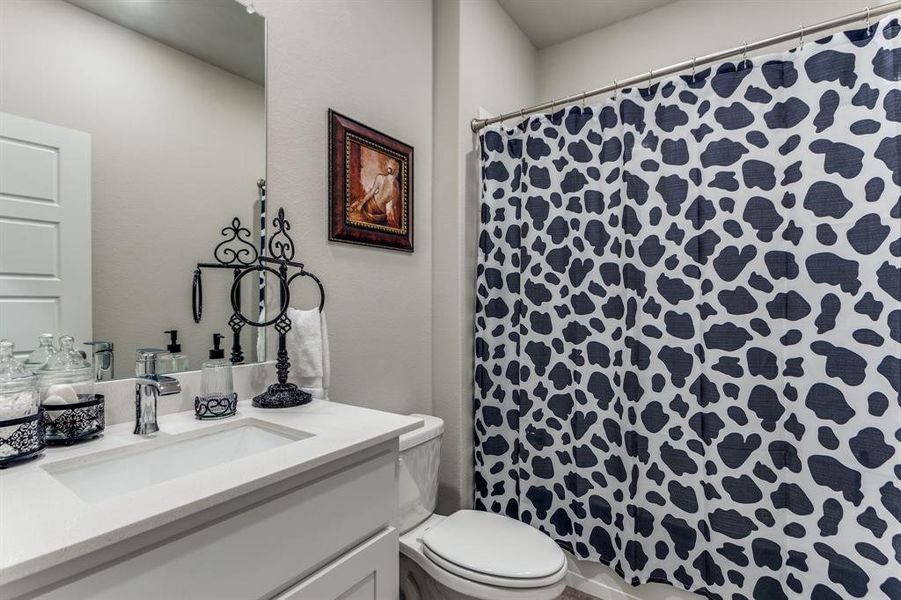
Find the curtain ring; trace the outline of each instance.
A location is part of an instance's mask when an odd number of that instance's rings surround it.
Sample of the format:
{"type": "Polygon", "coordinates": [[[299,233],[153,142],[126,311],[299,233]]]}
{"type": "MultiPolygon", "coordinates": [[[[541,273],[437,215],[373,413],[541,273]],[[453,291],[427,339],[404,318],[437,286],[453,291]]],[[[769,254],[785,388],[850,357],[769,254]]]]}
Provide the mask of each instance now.
{"type": "Polygon", "coordinates": [[[648,76],[649,74],[648,81],[648,87],[651,87],[653,84],[653,69],[649,69],[648,76]]]}
{"type": "Polygon", "coordinates": [[[695,82],[696,70],[696,57],[692,57],[691,79],[692,84],[693,83],[695,82]]]}
{"type": "Polygon", "coordinates": [[[870,7],[866,5],[865,10],[866,10],[865,25],[865,26],[868,30],[870,26],[870,7]]]}
{"type": "Polygon", "coordinates": [[[800,30],[799,43],[798,50],[799,52],[803,49],[804,39],[805,29],[803,25],[798,26],[800,30]]]}
{"type": "Polygon", "coordinates": [[[581,104],[583,108],[585,107],[585,103],[587,92],[587,90],[583,90],[583,92],[581,98],[581,104]]]}
{"type": "Polygon", "coordinates": [[[747,62],[747,43],[746,40],[743,44],[742,63],[747,62]]]}
{"type": "Polygon", "coordinates": [[[614,79],[613,82],[614,86],[613,91],[614,93],[613,98],[614,102],[618,97],[618,83],[616,79],[614,79]]]}

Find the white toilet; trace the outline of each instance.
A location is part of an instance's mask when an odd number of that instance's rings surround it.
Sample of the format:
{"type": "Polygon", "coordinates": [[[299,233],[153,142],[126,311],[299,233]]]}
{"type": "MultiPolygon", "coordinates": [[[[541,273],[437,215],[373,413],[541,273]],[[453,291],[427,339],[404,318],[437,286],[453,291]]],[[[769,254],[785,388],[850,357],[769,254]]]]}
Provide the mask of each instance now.
{"type": "Polygon", "coordinates": [[[443,420],[425,415],[410,415],[424,419],[423,426],[400,437],[400,454],[398,474],[399,510],[396,526],[400,533],[400,581],[401,599],[408,600],[551,600],[562,594],[567,566],[564,553],[550,538],[532,527],[507,517],[478,511],[462,510],[446,517],[434,514],[443,420]]]}

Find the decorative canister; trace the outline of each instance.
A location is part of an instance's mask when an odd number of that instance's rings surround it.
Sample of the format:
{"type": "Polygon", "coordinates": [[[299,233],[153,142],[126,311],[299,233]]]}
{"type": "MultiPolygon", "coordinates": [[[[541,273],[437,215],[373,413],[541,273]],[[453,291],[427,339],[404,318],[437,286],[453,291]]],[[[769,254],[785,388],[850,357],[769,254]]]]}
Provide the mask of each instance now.
{"type": "Polygon", "coordinates": [[[82,440],[98,437],[105,428],[105,403],[103,395],[95,394],[89,400],[72,404],[44,405],[43,426],[47,445],[69,445],[82,440]]]}
{"type": "Polygon", "coordinates": [[[76,404],[90,401],[94,399],[95,378],[92,364],[83,357],[81,353],[74,349],[74,338],[70,336],[61,336],[59,342],[59,350],[48,359],[46,363],[37,373],[41,404],[45,407],[51,406],[76,404]]]}
{"type": "Polygon", "coordinates": [[[14,344],[7,340],[1,340],[0,345],[0,469],[13,462],[35,456],[41,453],[45,446],[45,439],[42,424],[42,413],[39,409],[37,388],[35,375],[29,371],[13,356],[14,344]]]}

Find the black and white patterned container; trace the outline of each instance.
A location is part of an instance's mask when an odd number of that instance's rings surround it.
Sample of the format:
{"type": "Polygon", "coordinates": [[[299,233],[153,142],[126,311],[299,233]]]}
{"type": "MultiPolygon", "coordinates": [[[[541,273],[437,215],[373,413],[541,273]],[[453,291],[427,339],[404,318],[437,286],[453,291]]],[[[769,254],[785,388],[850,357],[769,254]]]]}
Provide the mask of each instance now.
{"type": "Polygon", "coordinates": [[[0,468],[5,468],[15,462],[38,456],[46,447],[44,431],[42,425],[43,410],[39,409],[34,415],[5,420],[0,420],[0,468]]]}
{"type": "Polygon", "coordinates": [[[43,406],[44,413],[43,428],[48,445],[69,445],[82,440],[95,438],[100,435],[105,428],[105,403],[103,395],[91,394],[82,401],[77,403],[43,406]]]}

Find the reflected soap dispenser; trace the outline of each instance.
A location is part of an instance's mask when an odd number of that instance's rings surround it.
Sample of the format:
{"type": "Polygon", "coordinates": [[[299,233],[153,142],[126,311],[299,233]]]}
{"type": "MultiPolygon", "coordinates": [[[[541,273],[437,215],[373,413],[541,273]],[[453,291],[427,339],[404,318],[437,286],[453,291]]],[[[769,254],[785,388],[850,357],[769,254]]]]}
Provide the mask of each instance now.
{"type": "Polygon", "coordinates": [[[202,420],[223,418],[236,415],[237,401],[237,396],[233,388],[232,364],[225,358],[225,351],[219,347],[224,335],[216,332],[213,336],[213,347],[209,352],[209,359],[201,365],[201,394],[195,398],[195,417],[202,420]]]}
{"type": "Polygon", "coordinates": [[[161,361],[158,361],[158,372],[162,374],[169,373],[181,372],[189,370],[189,363],[187,355],[182,352],[181,345],[178,341],[178,331],[174,329],[163,332],[170,336],[170,342],[167,346],[168,355],[163,356],[161,361]]]}

